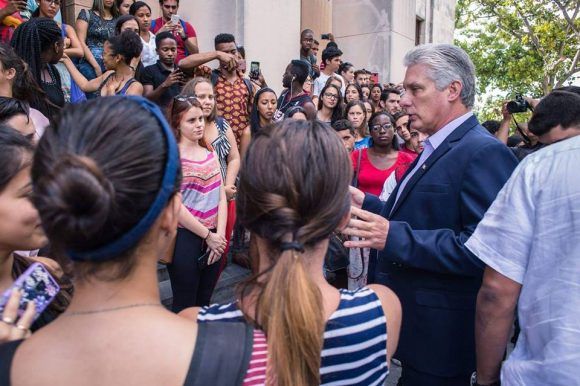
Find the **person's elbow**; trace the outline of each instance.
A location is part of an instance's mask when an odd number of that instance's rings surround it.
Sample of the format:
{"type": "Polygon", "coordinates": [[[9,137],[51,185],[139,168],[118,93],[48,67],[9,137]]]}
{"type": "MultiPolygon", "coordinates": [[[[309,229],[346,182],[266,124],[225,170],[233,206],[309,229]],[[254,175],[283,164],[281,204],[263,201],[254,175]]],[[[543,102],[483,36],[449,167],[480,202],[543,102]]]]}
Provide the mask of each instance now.
{"type": "Polygon", "coordinates": [[[513,314],[521,288],[520,284],[510,279],[488,266],[486,267],[482,283],[477,298],[477,313],[492,313],[498,315],[513,314]]]}

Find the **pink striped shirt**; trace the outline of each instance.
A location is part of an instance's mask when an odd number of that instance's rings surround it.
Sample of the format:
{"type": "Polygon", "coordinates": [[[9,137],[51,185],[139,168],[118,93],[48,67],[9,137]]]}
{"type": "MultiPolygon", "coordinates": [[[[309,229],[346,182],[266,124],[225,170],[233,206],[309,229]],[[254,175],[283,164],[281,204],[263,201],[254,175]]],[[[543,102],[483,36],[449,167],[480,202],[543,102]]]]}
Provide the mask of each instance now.
{"type": "Polygon", "coordinates": [[[216,228],[221,186],[222,182],[220,168],[218,160],[213,152],[208,151],[206,159],[202,161],[193,161],[182,158],[181,162],[183,178],[181,185],[182,200],[187,209],[205,226],[211,229],[216,228]]]}
{"type": "Polygon", "coordinates": [[[262,386],[266,385],[267,354],[268,351],[266,337],[262,331],[254,329],[253,340],[253,348],[249,366],[244,379],[243,386],[262,386]]]}

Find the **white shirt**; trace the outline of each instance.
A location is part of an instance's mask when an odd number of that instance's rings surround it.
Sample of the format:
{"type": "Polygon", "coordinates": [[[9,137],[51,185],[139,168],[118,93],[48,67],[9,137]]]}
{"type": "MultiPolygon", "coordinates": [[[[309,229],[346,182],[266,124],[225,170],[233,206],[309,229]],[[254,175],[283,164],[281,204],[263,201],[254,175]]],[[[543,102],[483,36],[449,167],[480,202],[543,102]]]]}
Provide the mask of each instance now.
{"type": "Polygon", "coordinates": [[[327,75],[322,72],[321,72],[319,76],[314,80],[312,88],[312,94],[313,96],[317,96],[319,97],[321,92],[330,76],[333,75],[339,78],[340,78],[342,84],[341,89],[341,95],[338,97],[342,98],[344,96],[346,87],[345,84],[344,80],[340,75],[336,74],[327,75]]]}
{"type": "Polygon", "coordinates": [[[471,237],[464,245],[486,264],[503,275],[523,285],[517,306],[521,331],[515,349],[504,363],[501,372],[501,381],[504,386],[576,385],[580,384],[580,177],[578,169],[580,162],[580,135],[557,143],[553,144],[525,158],[500,192],[471,237]]]}
{"type": "MultiPolygon", "coordinates": [[[[424,147],[419,159],[412,171],[404,178],[397,192],[395,203],[397,202],[407,183],[418,169],[424,164],[427,159],[444,141],[449,135],[469,118],[474,114],[470,111],[448,123],[439,130],[424,141],[424,147]]],[[[395,206],[393,205],[393,210],[395,206]]]]}
{"type": "Polygon", "coordinates": [[[149,31],[149,42],[146,42],[142,37],[141,39],[143,46],[141,57],[142,62],[144,67],[150,66],[151,65],[156,64],[159,58],[156,50],[155,35],[149,31]]]}

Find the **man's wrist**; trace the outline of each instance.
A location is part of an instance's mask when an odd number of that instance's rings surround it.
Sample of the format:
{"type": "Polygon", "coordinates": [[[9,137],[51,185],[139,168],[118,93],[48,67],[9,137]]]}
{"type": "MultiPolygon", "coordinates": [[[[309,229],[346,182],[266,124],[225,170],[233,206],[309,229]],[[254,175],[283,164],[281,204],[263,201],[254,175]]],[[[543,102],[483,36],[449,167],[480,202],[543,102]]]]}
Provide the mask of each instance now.
{"type": "Polygon", "coordinates": [[[471,377],[471,386],[501,386],[501,381],[498,379],[494,381],[487,382],[487,381],[484,383],[480,383],[477,376],[477,372],[474,372],[471,377]]]}

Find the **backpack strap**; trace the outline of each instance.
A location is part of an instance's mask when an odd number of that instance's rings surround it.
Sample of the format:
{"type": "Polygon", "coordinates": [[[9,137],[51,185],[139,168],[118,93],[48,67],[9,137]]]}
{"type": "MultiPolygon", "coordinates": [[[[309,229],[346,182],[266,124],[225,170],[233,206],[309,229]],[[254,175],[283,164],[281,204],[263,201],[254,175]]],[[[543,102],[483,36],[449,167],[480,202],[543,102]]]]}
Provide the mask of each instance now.
{"type": "Polygon", "coordinates": [[[156,26],[156,19],[154,19],[151,21],[150,30],[154,30],[156,26]]]}
{"type": "Polygon", "coordinates": [[[23,341],[24,340],[18,340],[5,343],[0,346],[0,385],[10,385],[11,372],[11,368],[14,356],[18,348],[23,341]]]}
{"type": "Polygon", "coordinates": [[[361,163],[362,153],[364,149],[360,148],[362,149],[358,149],[358,158],[356,167],[355,171],[351,185],[356,188],[358,188],[358,179],[360,172],[361,163]]]}
{"type": "MultiPolygon", "coordinates": [[[[186,41],[187,39],[187,33],[185,21],[182,19],[180,19],[180,23],[184,32],[186,35],[186,41]]],[[[185,41],[184,40],[183,44],[185,56],[189,56],[189,53],[185,45],[185,41]]]]}
{"type": "Polygon", "coordinates": [[[198,333],[192,361],[185,381],[183,386],[231,386],[242,385],[248,368],[253,348],[253,328],[245,322],[217,322],[198,323],[198,333]]]}

